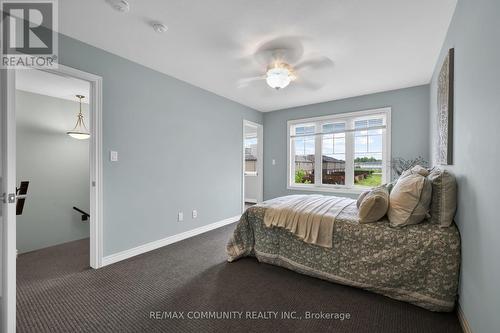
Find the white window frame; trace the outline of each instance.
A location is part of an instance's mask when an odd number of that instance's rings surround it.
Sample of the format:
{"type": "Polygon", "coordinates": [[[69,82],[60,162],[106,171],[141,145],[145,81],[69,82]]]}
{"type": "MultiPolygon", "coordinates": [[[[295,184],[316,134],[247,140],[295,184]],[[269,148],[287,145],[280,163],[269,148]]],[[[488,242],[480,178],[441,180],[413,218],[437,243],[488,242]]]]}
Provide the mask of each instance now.
{"type": "MultiPolygon", "coordinates": [[[[320,192],[330,192],[358,194],[369,188],[365,186],[354,185],[354,163],[346,163],[345,173],[352,176],[346,177],[346,185],[341,185],[321,184],[322,170],[322,163],[315,163],[315,180],[314,184],[295,184],[294,162],[292,164],[291,130],[294,125],[301,124],[316,125],[316,133],[319,133],[322,125],[326,123],[339,122],[346,122],[346,128],[353,128],[354,119],[375,117],[383,115],[385,119],[386,133],[383,137],[383,153],[382,176],[382,183],[386,183],[390,181],[391,177],[391,106],[382,108],[335,114],[324,116],[310,118],[291,120],[287,121],[287,188],[291,190],[300,190],[320,192]]],[[[354,132],[346,132],[345,138],[346,146],[346,161],[354,161],[354,132]]],[[[315,145],[315,155],[317,160],[318,151],[321,157],[322,147],[322,143],[321,136],[316,134],[315,145]]]]}

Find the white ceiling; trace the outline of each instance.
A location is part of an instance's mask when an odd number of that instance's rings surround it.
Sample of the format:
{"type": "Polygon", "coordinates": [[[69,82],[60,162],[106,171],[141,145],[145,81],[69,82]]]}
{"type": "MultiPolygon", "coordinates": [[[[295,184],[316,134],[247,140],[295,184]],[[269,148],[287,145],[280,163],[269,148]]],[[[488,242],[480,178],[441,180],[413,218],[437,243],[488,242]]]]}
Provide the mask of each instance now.
{"type": "Polygon", "coordinates": [[[130,13],[117,12],[104,0],[59,0],[59,26],[62,33],[129,59],[260,111],[268,111],[423,84],[429,82],[457,0],[258,0],[152,0],[146,1],[130,0],[130,13]],[[252,55],[261,44],[273,39],[289,36],[303,40],[304,54],[326,56],[335,63],[324,86],[318,90],[307,90],[294,81],[285,90],[275,91],[265,85],[264,81],[254,82],[246,87],[238,87],[238,79],[265,73],[265,67],[257,65],[252,55]],[[162,34],[156,33],[148,24],[152,21],[161,21],[169,27],[168,31],[162,34]]]}
{"type": "Polygon", "coordinates": [[[81,101],[88,104],[90,84],[86,81],[49,73],[43,71],[32,69],[16,70],[16,89],[53,97],[74,101],[78,101],[75,95],[82,95],[87,97],[81,101]]]}

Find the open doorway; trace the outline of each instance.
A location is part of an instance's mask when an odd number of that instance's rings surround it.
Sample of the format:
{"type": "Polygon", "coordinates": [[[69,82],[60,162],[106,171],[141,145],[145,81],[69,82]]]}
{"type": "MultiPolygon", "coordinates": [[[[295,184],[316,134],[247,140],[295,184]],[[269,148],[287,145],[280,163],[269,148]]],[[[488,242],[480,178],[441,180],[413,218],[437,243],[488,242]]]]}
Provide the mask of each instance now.
{"type": "MultiPolygon", "coordinates": [[[[19,277],[16,271],[16,254],[18,247],[16,234],[18,230],[17,221],[19,216],[15,213],[23,214],[30,205],[30,191],[34,191],[34,183],[29,184],[23,175],[16,177],[17,165],[17,129],[16,116],[19,112],[16,107],[17,97],[16,82],[24,73],[19,70],[0,70],[1,116],[1,132],[2,154],[0,154],[1,166],[1,183],[5,198],[2,202],[2,303],[2,329],[6,331],[14,330],[16,322],[16,304],[20,304],[19,299],[16,300],[16,289],[19,293],[15,276],[19,277]],[[22,179],[23,183],[17,182],[22,179]]],[[[88,118],[86,123],[90,136],[88,140],[87,189],[89,196],[89,227],[90,239],[86,255],[86,267],[98,268],[102,266],[102,122],[101,118],[102,102],[102,78],[98,76],[65,66],[60,65],[56,68],[38,70],[34,73],[49,73],[62,78],[83,80],[87,82],[89,87],[89,94],[88,118]]],[[[79,127],[75,126],[76,120],[80,118],[79,111],[80,105],[78,97],[77,108],[71,111],[74,118],[68,128],[64,127],[62,135],[66,136],[76,128],[78,132],[79,127]]],[[[55,129],[50,121],[46,121],[44,129],[32,124],[28,126],[28,130],[48,134],[55,129]]],[[[36,274],[36,267],[43,266],[43,262],[35,258],[31,262],[31,267],[26,270],[27,274],[36,274]]],[[[35,83],[41,90],[50,87],[50,83],[44,78],[35,83]]],[[[27,163],[37,163],[34,158],[48,158],[36,150],[27,163]]],[[[38,103],[26,104],[28,109],[38,110],[38,103]]],[[[44,195],[50,196],[55,188],[49,188],[44,195]]],[[[61,156],[58,161],[63,164],[65,157],[61,156]]],[[[48,274],[54,273],[43,267],[48,274]]],[[[57,265],[57,258],[51,263],[57,265]]],[[[39,91],[37,95],[43,95],[43,91],[39,91]]],[[[31,289],[36,292],[43,289],[31,289]]],[[[44,285],[40,280],[39,286],[44,285]]],[[[82,133],[73,133],[77,136],[82,133]]],[[[31,302],[28,308],[34,305],[31,302]]],[[[35,238],[42,235],[34,235],[35,238]]]]}
{"type": "Polygon", "coordinates": [[[42,285],[47,284],[53,279],[60,279],[77,272],[100,267],[102,255],[101,224],[100,202],[102,186],[101,175],[100,102],[101,78],[66,67],[62,65],[59,69],[44,70],[28,69],[16,70],[13,82],[15,113],[15,174],[17,189],[15,232],[17,295],[16,299],[18,315],[27,317],[27,311],[45,291],[42,285]]]}
{"type": "MultiPolygon", "coordinates": [[[[90,181],[89,142],[89,102],[90,84],[86,81],[33,69],[16,71],[16,173],[17,183],[26,196],[24,205],[18,205],[17,232],[17,248],[19,256],[35,251],[39,254],[54,252],[40,250],[71,242],[78,242],[83,249],[79,252],[89,252],[90,181]]],[[[89,255],[84,261],[89,265],[89,255]]],[[[59,257],[48,259],[63,260],[59,257]]],[[[63,249],[60,254],[65,254],[63,249]]]]}
{"type": "Polygon", "coordinates": [[[244,120],[243,125],[243,154],[244,158],[243,165],[243,173],[242,196],[243,200],[242,207],[243,212],[249,207],[263,201],[263,134],[262,125],[250,121],[244,120]]]}

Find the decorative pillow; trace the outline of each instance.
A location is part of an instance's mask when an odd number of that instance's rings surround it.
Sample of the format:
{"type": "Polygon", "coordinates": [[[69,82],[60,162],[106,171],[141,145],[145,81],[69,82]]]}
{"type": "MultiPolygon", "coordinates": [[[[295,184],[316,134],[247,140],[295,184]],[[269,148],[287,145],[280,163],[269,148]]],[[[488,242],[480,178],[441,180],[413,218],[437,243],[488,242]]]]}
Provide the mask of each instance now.
{"type": "Polygon", "coordinates": [[[390,194],[390,199],[389,208],[387,213],[391,226],[396,227],[400,227],[408,225],[418,224],[428,216],[429,208],[432,195],[432,186],[430,180],[423,176],[410,170],[410,172],[405,172],[398,180],[390,194]]]}
{"type": "Polygon", "coordinates": [[[431,223],[439,224],[442,227],[448,227],[452,224],[457,205],[457,184],[454,175],[446,170],[441,170],[437,168],[431,170],[431,172],[428,177],[432,184],[432,200],[430,209],[431,219],[431,223]]]}
{"type": "Polygon", "coordinates": [[[359,208],[361,204],[361,203],[368,193],[370,193],[371,190],[365,190],[367,191],[363,191],[358,197],[356,204],[358,209],[359,209],[359,208]]]}
{"type": "Polygon", "coordinates": [[[381,186],[371,190],[365,195],[360,204],[358,213],[360,219],[360,223],[368,223],[375,222],[379,220],[386,215],[388,209],[389,203],[389,192],[386,186],[381,186]]]}
{"type": "Polygon", "coordinates": [[[416,173],[421,175],[425,177],[427,177],[429,175],[429,171],[425,168],[419,165],[417,165],[412,168],[409,170],[413,173],[416,173]]]}
{"type": "Polygon", "coordinates": [[[407,175],[412,173],[421,175],[421,176],[425,177],[429,175],[429,171],[425,168],[419,165],[416,165],[410,169],[403,171],[403,172],[400,177],[401,178],[407,175]]]}

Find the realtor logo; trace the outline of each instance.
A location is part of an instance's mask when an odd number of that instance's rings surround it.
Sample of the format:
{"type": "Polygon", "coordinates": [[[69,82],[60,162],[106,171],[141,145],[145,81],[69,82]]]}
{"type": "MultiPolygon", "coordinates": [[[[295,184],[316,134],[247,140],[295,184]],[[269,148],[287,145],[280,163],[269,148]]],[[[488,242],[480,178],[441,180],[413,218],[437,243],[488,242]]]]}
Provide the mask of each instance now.
{"type": "Polygon", "coordinates": [[[57,0],[34,0],[30,1],[12,0],[0,0],[1,10],[1,34],[2,38],[1,47],[1,59],[0,68],[14,68],[18,69],[27,68],[52,68],[57,67],[58,38],[57,33],[57,0]]]}

